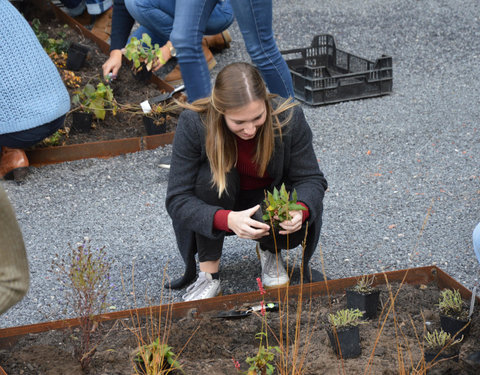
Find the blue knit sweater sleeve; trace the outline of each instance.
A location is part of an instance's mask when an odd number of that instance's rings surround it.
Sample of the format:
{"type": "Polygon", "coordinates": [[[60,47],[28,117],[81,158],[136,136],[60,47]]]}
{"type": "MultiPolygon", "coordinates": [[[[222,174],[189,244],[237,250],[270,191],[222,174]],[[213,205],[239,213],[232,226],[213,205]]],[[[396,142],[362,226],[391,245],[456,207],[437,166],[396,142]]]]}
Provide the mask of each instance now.
{"type": "Polygon", "coordinates": [[[112,25],[111,32],[111,40],[110,50],[120,49],[124,48],[127,42],[132,28],[135,22],[134,18],[130,14],[126,8],[124,0],[114,0],[113,7],[112,25]]]}
{"type": "Polygon", "coordinates": [[[8,0],[0,0],[0,17],[1,21],[0,34],[0,135],[34,128],[54,120],[65,114],[70,108],[70,98],[56,67],[39,43],[33,31],[25,19],[8,0]]]}

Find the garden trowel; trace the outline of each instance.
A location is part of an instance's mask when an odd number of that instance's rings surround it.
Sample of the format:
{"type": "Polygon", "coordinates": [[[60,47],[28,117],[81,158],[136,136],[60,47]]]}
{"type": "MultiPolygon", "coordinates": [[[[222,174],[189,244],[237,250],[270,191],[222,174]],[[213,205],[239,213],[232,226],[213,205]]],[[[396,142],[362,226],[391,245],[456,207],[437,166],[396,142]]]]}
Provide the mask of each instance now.
{"type": "Polygon", "coordinates": [[[177,93],[185,90],[185,85],[183,84],[178,86],[173,90],[171,92],[165,93],[144,101],[140,103],[140,105],[144,113],[149,113],[151,110],[151,105],[157,104],[158,103],[162,101],[165,101],[169,99],[175,94],[177,93]]]}
{"type": "MultiPolygon", "coordinates": [[[[231,310],[227,311],[223,311],[214,316],[215,318],[232,319],[238,319],[246,317],[250,315],[254,312],[262,311],[262,305],[256,305],[245,309],[231,310]]],[[[265,311],[279,311],[279,303],[267,303],[264,305],[265,311]]]]}

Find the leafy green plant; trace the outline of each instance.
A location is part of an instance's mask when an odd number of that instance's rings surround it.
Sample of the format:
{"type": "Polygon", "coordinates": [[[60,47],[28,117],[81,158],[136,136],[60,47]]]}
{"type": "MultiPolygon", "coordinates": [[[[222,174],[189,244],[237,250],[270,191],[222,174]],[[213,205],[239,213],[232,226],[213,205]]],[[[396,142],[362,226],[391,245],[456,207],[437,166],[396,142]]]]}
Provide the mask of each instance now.
{"type": "Polygon", "coordinates": [[[365,275],[360,278],[357,279],[357,282],[352,288],[353,291],[364,294],[368,294],[375,290],[372,286],[375,278],[374,274],[370,279],[367,275],[365,275]]]}
{"type": "Polygon", "coordinates": [[[183,373],[182,367],[176,359],[176,356],[171,347],[164,343],[160,343],[159,336],[154,341],[149,344],[143,345],[137,349],[137,353],[134,357],[134,361],[136,365],[137,372],[140,368],[143,374],[149,375],[153,375],[170,372],[172,370],[177,370],[183,373]]]}
{"type": "Polygon", "coordinates": [[[363,313],[358,309],[342,309],[333,314],[328,315],[329,322],[337,329],[351,327],[356,326],[362,323],[361,318],[363,317],[363,313]]]}
{"type": "Polygon", "coordinates": [[[267,192],[264,202],[266,212],[261,218],[266,222],[272,222],[276,228],[280,222],[291,219],[289,212],[293,210],[307,210],[304,206],[297,204],[297,194],[294,188],[290,199],[290,193],[286,189],[284,182],[279,191],[275,186],[272,192],[267,192]]]}
{"type": "Polygon", "coordinates": [[[439,331],[435,329],[433,332],[427,332],[427,336],[424,336],[425,342],[428,348],[436,351],[448,346],[452,346],[461,342],[463,338],[463,336],[459,339],[452,341],[452,336],[448,333],[440,329],[439,331]]]}
{"type": "MultiPolygon", "coordinates": [[[[66,53],[69,47],[69,43],[66,39],[66,32],[59,32],[59,38],[52,38],[45,32],[41,31],[41,23],[36,17],[31,23],[32,28],[40,43],[49,56],[54,53],[59,55],[63,53],[66,53]]],[[[67,25],[64,26],[68,27],[67,25]]]]}
{"type": "Polygon", "coordinates": [[[166,62],[163,57],[160,47],[157,43],[152,46],[151,37],[147,34],[143,32],[141,40],[133,36],[130,41],[125,48],[125,56],[129,61],[133,61],[133,64],[135,71],[139,71],[143,68],[142,64],[145,64],[145,68],[149,71],[153,68],[153,64],[157,59],[162,65],[166,62]]]}
{"type": "Polygon", "coordinates": [[[459,290],[444,289],[440,292],[440,296],[438,306],[442,315],[448,316],[454,318],[464,320],[468,320],[468,312],[465,307],[464,303],[459,290]]]}
{"type": "Polygon", "coordinates": [[[76,247],[70,246],[70,252],[64,259],[57,254],[51,265],[51,270],[56,276],[65,294],[65,306],[70,307],[73,312],[80,320],[80,337],[76,341],[75,353],[81,364],[82,368],[87,368],[96,348],[96,342],[93,338],[93,333],[98,323],[94,320],[94,316],[102,313],[108,305],[108,296],[113,287],[110,281],[110,273],[112,261],[108,258],[104,247],[92,251],[89,240],[85,240],[76,247]]]}
{"type": "Polygon", "coordinates": [[[115,116],[117,109],[117,105],[114,99],[113,92],[110,86],[101,82],[98,83],[96,89],[92,84],[88,83],[80,90],[75,91],[72,100],[72,104],[79,106],[80,110],[94,114],[97,119],[104,120],[106,113],[106,108],[111,108],[115,116]]]}

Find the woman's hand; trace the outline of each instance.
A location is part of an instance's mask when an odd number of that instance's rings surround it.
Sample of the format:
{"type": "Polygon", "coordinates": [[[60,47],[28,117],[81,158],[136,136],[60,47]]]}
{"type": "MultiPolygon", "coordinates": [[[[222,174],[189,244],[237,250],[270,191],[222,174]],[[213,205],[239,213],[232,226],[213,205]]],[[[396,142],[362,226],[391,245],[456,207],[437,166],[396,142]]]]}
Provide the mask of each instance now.
{"type": "Polygon", "coordinates": [[[246,239],[258,239],[265,236],[269,234],[270,227],[267,223],[262,223],[251,218],[251,217],[260,207],[260,205],[257,205],[249,209],[242,211],[233,211],[229,213],[228,218],[228,226],[238,237],[246,239]]]}
{"type": "Polygon", "coordinates": [[[303,211],[299,210],[294,210],[296,211],[289,211],[290,217],[291,215],[291,220],[286,220],[279,224],[281,228],[285,229],[283,231],[279,231],[279,234],[284,235],[293,233],[301,229],[302,225],[303,211]]]}
{"type": "Polygon", "coordinates": [[[154,61],[152,71],[155,72],[158,70],[172,58],[170,50],[171,43],[169,40],[165,45],[160,48],[163,61],[160,60],[162,59],[156,58],[154,61]]]}
{"type": "Polygon", "coordinates": [[[106,77],[111,73],[111,77],[114,79],[117,76],[122,64],[122,54],[123,56],[122,50],[118,49],[117,49],[110,51],[110,56],[107,60],[102,66],[103,72],[103,76],[106,77]]]}

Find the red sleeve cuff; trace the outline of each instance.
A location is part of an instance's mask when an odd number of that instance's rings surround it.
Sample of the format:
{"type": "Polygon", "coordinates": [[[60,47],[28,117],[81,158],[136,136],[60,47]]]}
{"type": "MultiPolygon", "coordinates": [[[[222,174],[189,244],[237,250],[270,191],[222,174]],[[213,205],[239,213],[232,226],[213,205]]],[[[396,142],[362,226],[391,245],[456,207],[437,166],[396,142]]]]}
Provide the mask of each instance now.
{"type": "Polygon", "coordinates": [[[231,232],[231,231],[228,227],[228,214],[232,211],[230,210],[217,210],[214,216],[213,225],[214,229],[224,231],[231,232]]]}
{"type": "Polygon", "coordinates": [[[301,205],[306,208],[306,210],[302,211],[303,216],[302,219],[302,223],[306,221],[308,219],[309,215],[309,210],[307,206],[307,205],[302,202],[296,202],[300,205],[301,205]]]}

